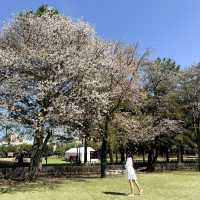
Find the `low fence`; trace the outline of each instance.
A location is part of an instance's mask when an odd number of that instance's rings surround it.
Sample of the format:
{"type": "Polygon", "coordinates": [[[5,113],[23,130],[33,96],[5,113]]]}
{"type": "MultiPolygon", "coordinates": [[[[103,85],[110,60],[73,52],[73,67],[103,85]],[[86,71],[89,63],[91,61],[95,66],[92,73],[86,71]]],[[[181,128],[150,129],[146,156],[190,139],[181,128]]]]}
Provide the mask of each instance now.
{"type": "MultiPolygon", "coordinates": [[[[45,166],[43,167],[41,172],[40,173],[41,176],[52,175],[57,176],[76,177],[99,177],[101,173],[101,170],[100,165],[93,165],[79,166],[67,165],[65,166],[45,166]]],[[[124,173],[125,171],[125,169],[123,165],[108,165],[106,173],[108,174],[106,175],[119,175],[124,173]]]]}
{"type": "MultiPolygon", "coordinates": [[[[76,165],[61,165],[63,166],[56,165],[46,166],[44,165],[40,171],[38,176],[46,176],[65,177],[71,178],[74,177],[100,177],[101,171],[100,165],[74,166],[76,165]]],[[[7,167],[5,168],[0,168],[0,178],[9,178],[16,179],[14,178],[24,179],[28,174],[28,167],[7,167]]],[[[108,175],[120,175],[125,173],[125,169],[123,165],[108,165],[106,173],[108,175]]]]}
{"type": "Polygon", "coordinates": [[[198,164],[194,162],[188,163],[190,162],[185,162],[187,163],[155,163],[154,166],[154,170],[157,171],[173,170],[197,170],[198,168],[198,164]]]}
{"type": "MultiPolygon", "coordinates": [[[[54,165],[50,166],[43,166],[40,172],[39,171],[39,176],[47,176],[66,177],[70,178],[79,177],[100,177],[101,169],[100,170],[100,165],[89,165],[85,166],[65,165],[60,166],[58,165],[54,165]]],[[[199,168],[198,167],[197,163],[156,163],[154,166],[155,171],[176,170],[196,170],[199,168]]],[[[21,167],[15,166],[17,167],[12,167],[0,168],[0,178],[24,179],[28,174],[28,167],[21,167]]],[[[125,173],[125,169],[124,165],[108,165],[106,173],[108,175],[121,175],[125,173]]],[[[135,167],[137,171],[145,170],[147,166],[146,165],[136,164],[135,167]]]]}

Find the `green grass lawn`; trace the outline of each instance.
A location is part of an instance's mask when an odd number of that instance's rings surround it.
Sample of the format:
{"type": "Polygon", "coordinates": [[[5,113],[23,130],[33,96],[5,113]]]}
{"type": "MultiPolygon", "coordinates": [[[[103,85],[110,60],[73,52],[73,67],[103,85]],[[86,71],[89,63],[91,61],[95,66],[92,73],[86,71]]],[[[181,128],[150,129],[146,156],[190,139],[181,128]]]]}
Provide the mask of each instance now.
{"type": "MultiPolygon", "coordinates": [[[[66,160],[65,162],[64,158],[51,157],[47,159],[47,164],[66,164],[66,160]]],[[[45,166],[46,162],[44,158],[42,161],[42,165],[43,163],[45,166]]]]}
{"type": "MultiPolygon", "coordinates": [[[[126,199],[132,199],[126,195],[129,191],[127,180],[125,176],[122,177],[111,177],[104,179],[97,178],[93,179],[76,179],[72,180],[62,179],[46,179],[48,180],[41,179],[34,183],[25,184],[23,183],[11,183],[9,185],[1,180],[0,183],[0,199],[3,200],[72,200],[103,200],[126,199]]],[[[139,174],[139,180],[144,189],[144,195],[135,195],[134,199],[139,200],[195,200],[199,199],[200,193],[200,173],[196,172],[169,172],[165,173],[159,173],[139,174]]]]}
{"type": "MultiPolygon", "coordinates": [[[[53,157],[49,157],[47,161],[47,164],[66,164],[66,160],[65,162],[64,158],[53,157]]],[[[15,158],[0,158],[0,163],[2,161],[6,161],[11,162],[15,161],[15,158]]],[[[46,162],[44,158],[42,160],[42,164],[44,164],[45,166],[46,162]]],[[[29,163],[30,159],[30,158],[26,158],[26,159],[29,163]]]]}

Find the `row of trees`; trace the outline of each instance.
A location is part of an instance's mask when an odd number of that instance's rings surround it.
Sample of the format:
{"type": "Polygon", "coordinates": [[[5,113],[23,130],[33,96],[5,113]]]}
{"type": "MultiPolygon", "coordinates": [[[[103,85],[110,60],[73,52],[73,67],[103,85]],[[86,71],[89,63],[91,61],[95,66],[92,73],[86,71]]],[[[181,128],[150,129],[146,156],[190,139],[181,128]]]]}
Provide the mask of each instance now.
{"type": "MultiPolygon", "coordinates": [[[[143,154],[148,153],[148,166],[151,171],[154,164],[158,157],[158,153],[166,154],[166,159],[169,160],[169,155],[168,155],[170,148],[175,147],[177,153],[177,157],[181,162],[183,155],[183,148],[188,147],[193,150],[193,154],[196,150],[198,145],[197,136],[199,134],[194,134],[194,124],[191,123],[191,109],[184,109],[194,103],[192,100],[185,102],[188,97],[185,86],[189,87],[188,82],[188,75],[191,75],[191,71],[196,70],[197,66],[187,70],[181,71],[179,66],[172,59],[159,59],[159,58],[154,61],[145,62],[139,73],[141,78],[140,87],[142,88],[142,92],[140,102],[135,106],[128,102],[121,104],[121,106],[110,124],[109,139],[109,152],[111,162],[112,160],[112,151],[120,151],[121,155],[121,161],[123,162],[125,158],[123,156],[126,151],[129,150],[135,151],[136,147],[143,154]]],[[[191,94],[195,94],[192,91],[191,94]]]]}
{"type": "Polygon", "coordinates": [[[1,32],[0,43],[0,70],[1,76],[0,99],[1,105],[8,110],[10,118],[14,118],[19,123],[34,130],[33,134],[34,142],[32,148],[31,164],[29,176],[30,180],[36,178],[42,153],[54,133],[53,128],[64,126],[75,136],[85,140],[86,148],[90,137],[101,143],[101,174],[104,178],[107,161],[107,151],[112,156],[112,146],[118,145],[122,155],[127,149],[127,144],[148,143],[149,160],[150,166],[155,160],[157,155],[156,148],[157,144],[164,136],[173,137],[178,133],[183,134],[194,130],[198,139],[197,143],[199,148],[199,103],[197,102],[199,93],[196,83],[199,79],[200,75],[196,66],[187,71],[181,72],[176,63],[169,59],[149,61],[146,53],[140,57],[137,52],[137,46],[118,43],[102,40],[97,37],[93,28],[84,21],[74,21],[47,7],[41,7],[35,12],[27,12],[17,15],[11,24],[4,27],[1,32]]]}

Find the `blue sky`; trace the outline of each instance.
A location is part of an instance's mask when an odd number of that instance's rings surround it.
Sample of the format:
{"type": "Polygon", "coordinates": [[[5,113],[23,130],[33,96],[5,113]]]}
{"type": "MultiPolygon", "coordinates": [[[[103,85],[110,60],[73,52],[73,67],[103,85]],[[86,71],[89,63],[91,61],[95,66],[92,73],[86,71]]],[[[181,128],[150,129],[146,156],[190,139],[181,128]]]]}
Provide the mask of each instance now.
{"type": "Polygon", "coordinates": [[[22,10],[36,9],[40,5],[46,3],[59,9],[62,14],[75,18],[83,18],[95,27],[96,31],[100,37],[111,40],[117,40],[134,43],[135,42],[139,42],[142,51],[146,48],[151,48],[151,57],[170,57],[176,60],[179,65],[180,63],[183,67],[200,62],[200,0],[56,0],[48,0],[44,1],[40,0],[7,0],[1,2],[0,13],[0,25],[2,25],[3,21],[12,19],[13,14],[17,13],[22,10]]]}

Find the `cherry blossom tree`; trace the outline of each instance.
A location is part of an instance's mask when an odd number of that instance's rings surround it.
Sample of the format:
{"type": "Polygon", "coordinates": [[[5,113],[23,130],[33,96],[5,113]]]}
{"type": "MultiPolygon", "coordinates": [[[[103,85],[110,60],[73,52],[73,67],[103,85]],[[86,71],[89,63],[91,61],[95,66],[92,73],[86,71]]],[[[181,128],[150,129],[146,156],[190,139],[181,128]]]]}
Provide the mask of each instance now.
{"type": "Polygon", "coordinates": [[[82,126],[84,107],[82,105],[83,99],[89,99],[95,106],[95,115],[99,118],[100,112],[107,103],[107,96],[105,92],[102,92],[102,87],[98,71],[102,71],[105,55],[104,49],[108,44],[97,39],[94,30],[86,23],[82,21],[73,21],[69,18],[57,14],[53,15],[46,14],[38,16],[33,13],[30,12],[26,13],[22,13],[16,17],[10,25],[5,26],[1,33],[0,42],[0,66],[4,73],[7,77],[2,84],[0,90],[2,98],[2,103],[6,104],[11,116],[23,124],[27,124],[35,129],[34,142],[32,152],[30,172],[30,180],[36,177],[42,152],[53,133],[51,128],[65,124],[69,125],[74,128],[82,126]]]}
{"type": "Polygon", "coordinates": [[[108,103],[106,108],[105,106],[105,112],[101,115],[103,116],[102,120],[100,124],[101,130],[101,139],[102,143],[101,150],[101,177],[106,177],[107,155],[108,145],[109,125],[112,121],[115,113],[117,113],[124,102],[127,101],[134,103],[138,103],[140,99],[140,94],[138,80],[138,73],[139,69],[143,64],[146,54],[146,52],[143,56],[139,57],[137,53],[137,46],[133,46],[116,43],[117,44],[111,44],[109,51],[109,55],[105,61],[106,61],[107,70],[104,70],[105,76],[105,90],[108,95],[108,103]]]}

